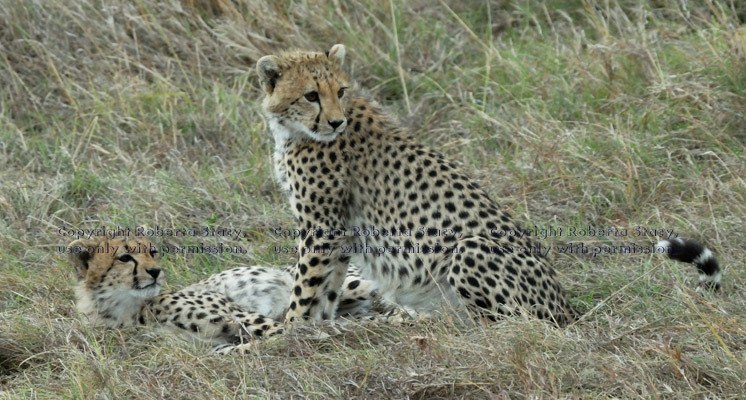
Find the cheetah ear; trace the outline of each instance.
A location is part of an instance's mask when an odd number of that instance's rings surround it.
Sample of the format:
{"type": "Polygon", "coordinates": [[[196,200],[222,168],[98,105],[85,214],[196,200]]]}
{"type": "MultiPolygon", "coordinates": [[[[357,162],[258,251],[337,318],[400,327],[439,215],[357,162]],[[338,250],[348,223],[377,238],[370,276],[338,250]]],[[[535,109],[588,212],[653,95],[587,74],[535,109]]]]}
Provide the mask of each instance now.
{"type": "Polygon", "coordinates": [[[83,279],[87,273],[89,260],[93,257],[91,250],[97,246],[97,243],[92,240],[80,239],[70,243],[68,250],[68,259],[73,266],[76,273],[76,278],[79,280],[83,279]]]}
{"type": "Polygon", "coordinates": [[[339,65],[343,65],[346,52],[346,47],[342,44],[336,44],[326,53],[328,58],[335,60],[339,65]]]}
{"type": "Polygon", "coordinates": [[[267,94],[271,94],[274,91],[277,81],[281,76],[281,71],[279,65],[279,60],[277,56],[269,55],[259,59],[257,63],[257,71],[262,88],[267,94]]]}

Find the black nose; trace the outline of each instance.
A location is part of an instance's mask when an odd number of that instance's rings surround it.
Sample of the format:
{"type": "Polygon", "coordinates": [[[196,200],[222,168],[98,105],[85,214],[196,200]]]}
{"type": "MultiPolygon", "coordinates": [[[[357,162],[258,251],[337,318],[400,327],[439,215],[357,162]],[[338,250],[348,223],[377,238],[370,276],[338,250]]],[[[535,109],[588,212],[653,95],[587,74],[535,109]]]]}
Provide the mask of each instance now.
{"type": "Polygon", "coordinates": [[[336,130],[338,127],[344,123],[344,120],[336,120],[334,121],[329,121],[329,123],[332,127],[332,128],[336,130]]]}
{"type": "Polygon", "coordinates": [[[155,279],[158,277],[161,271],[161,269],[159,268],[150,268],[145,271],[155,279]]]}

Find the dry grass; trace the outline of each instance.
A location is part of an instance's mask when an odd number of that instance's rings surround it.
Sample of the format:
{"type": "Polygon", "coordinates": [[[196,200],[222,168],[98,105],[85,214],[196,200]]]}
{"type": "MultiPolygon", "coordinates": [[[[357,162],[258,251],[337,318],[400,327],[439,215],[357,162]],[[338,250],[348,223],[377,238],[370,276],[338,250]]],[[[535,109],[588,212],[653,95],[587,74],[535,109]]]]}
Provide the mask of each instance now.
{"type": "MultiPolygon", "coordinates": [[[[15,398],[656,398],[742,398],[746,387],[746,307],[743,272],[746,225],[746,29],[742,26],[746,10],[739,2],[603,1],[564,0],[545,7],[540,0],[507,1],[263,2],[244,0],[121,1],[115,0],[16,0],[0,5],[0,397],[15,398]],[[350,72],[425,141],[465,164],[493,195],[531,225],[667,228],[709,243],[726,267],[723,294],[701,296],[689,289],[697,282],[692,268],[647,255],[553,256],[574,304],[591,312],[582,323],[560,330],[532,320],[509,320],[483,327],[466,327],[444,321],[423,322],[411,327],[361,327],[321,341],[291,336],[265,342],[247,357],[217,357],[192,344],[152,336],[147,330],[103,331],[84,327],[73,310],[70,268],[55,249],[71,240],[58,234],[59,227],[130,226],[194,227],[207,225],[239,228],[249,232],[246,255],[169,255],[164,262],[172,286],[179,287],[218,270],[244,264],[288,265],[292,257],[275,253],[274,227],[294,225],[288,209],[271,179],[269,157],[272,146],[256,104],[261,95],[252,72],[256,58],[289,47],[323,50],[338,42],[348,45],[350,72]]],[[[648,243],[652,238],[580,238],[588,244],[648,243]]],[[[203,240],[164,237],[162,243],[182,246],[203,240]]],[[[571,237],[546,240],[546,245],[565,244],[571,237]]]]}

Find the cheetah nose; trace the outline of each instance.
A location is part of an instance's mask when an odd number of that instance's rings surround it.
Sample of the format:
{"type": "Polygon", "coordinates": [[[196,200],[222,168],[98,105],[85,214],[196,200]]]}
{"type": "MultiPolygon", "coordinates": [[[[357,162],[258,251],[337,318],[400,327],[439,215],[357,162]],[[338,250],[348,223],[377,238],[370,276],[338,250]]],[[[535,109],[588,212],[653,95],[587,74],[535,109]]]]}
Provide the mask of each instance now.
{"type": "Polygon", "coordinates": [[[155,279],[158,277],[161,271],[161,269],[159,268],[150,268],[145,271],[155,279]]]}
{"type": "Polygon", "coordinates": [[[332,128],[336,130],[338,127],[344,123],[344,120],[335,120],[333,121],[329,121],[329,123],[332,127],[332,128]]]}

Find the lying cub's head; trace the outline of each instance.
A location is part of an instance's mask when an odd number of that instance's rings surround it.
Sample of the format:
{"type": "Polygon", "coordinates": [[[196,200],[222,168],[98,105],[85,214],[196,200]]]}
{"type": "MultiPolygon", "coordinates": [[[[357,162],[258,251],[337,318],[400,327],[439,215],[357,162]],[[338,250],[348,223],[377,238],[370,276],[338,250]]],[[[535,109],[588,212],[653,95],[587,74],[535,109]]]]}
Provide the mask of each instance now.
{"type": "Polygon", "coordinates": [[[77,240],[70,244],[69,259],[74,268],[78,284],[76,291],[78,309],[96,323],[112,326],[131,325],[133,317],[142,307],[145,301],[158,295],[165,280],[164,275],[159,267],[160,256],[158,250],[146,238],[129,236],[115,238],[99,237],[91,240],[83,239],[77,240]]]}
{"type": "Polygon", "coordinates": [[[346,91],[350,84],[347,76],[341,68],[345,53],[345,47],[337,43],[326,53],[297,51],[261,57],[256,65],[261,85],[266,95],[262,105],[275,131],[279,128],[287,131],[288,135],[304,135],[318,141],[331,141],[346,128],[347,122],[344,112],[347,100],[346,91]]]}

